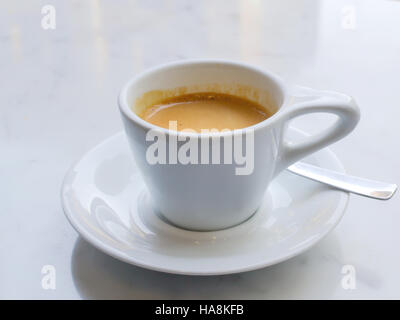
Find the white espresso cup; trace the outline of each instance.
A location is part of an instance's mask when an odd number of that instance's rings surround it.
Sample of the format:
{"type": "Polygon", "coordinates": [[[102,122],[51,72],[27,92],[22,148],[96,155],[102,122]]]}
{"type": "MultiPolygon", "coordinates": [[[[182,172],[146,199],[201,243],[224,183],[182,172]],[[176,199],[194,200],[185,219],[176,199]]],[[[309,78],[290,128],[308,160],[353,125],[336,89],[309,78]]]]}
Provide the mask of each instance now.
{"type": "MultiPolygon", "coordinates": [[[[359,110],[354,100],[346,95],[333,92],[297,88],[297,93],[278,78],[269,72],[243,63],[214,60],[197,60],[170,63],[153,68],[136,76],[123,87],[119,97],[119,105],[128,140],[132,149],[135,160],[140,170],[155,208],[165,219],[177,226],[187,229],[203,231],[216,230],[234,226],[246,220],[256,212],[271,181],[284,169],[304,157],[342,138],[351,132],[359,121],[359,110]],[[205,92],[209,91],[239,95],[268,107],[273,115],[265,120],[247,128],[227,132],[211,133],[190,133],[165,129],[154,125],[137,116],[143,109],[143,102],[148,92],[175,92],[180,93],[205,92]],[[155,141],[148,137],[151,131],[153,137],[158,134],[163,135],[167,152],[178,149],[189,139],[193,139],[201,145],[208,146],[207,153],[226,153],[225,145],[240,136],[248,136],[253,140],[245,140],[244,144],[251,150],[251,169],[244,173],[238,174],[238,162],[204,163],[154,163],[148,159],[148,149],[155,141]],[[286,134],[288,123],[296,117],[311,113],[329,113],[337,116],[336,122],[317,135],[311,136],[301,143],[294,145],[287,141],[286,134]],[[173,141],[179,140],[176,148],[170,148],[173,141]],[[224,143],[212,143],[222,139],[224,143]]],[[[199,147],[199,160],[205,151],[199,147]]]]}

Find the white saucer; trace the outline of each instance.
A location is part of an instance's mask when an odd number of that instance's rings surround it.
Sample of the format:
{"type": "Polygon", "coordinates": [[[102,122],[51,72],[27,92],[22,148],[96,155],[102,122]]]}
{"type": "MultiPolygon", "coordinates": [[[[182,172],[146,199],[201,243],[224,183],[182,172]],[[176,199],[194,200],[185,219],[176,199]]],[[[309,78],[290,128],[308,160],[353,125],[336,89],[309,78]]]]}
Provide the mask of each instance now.
{"type": "MultiPolygon", "coordinates": [[[[149,269],[177,274],[204,275],[228,274],[258,269],[284,261],[307,250],[319,241],[335,227],[343,215],[349,198],[348,194],[292,174],[285,171],[273,181],[265,195],[265,200],[261,207],[250,219],[238,226],[220,231],[208,232],[196,232],[180,229],[167,223],[152,210],[150,199],[134,162],[124,134],[118,133],[91,150],[76,164],[68,172],[64,181],[61,194],[63,207],[68,220],[83,238],[102,251],[122,261],[149,269]]],[[[325,149],[304,160],[324,167],[344,172],[342,165],[330,150],[325,149]]],[[[298,130],[291,128],[289,134],[293,141],[306,136],[298,130]]]]}

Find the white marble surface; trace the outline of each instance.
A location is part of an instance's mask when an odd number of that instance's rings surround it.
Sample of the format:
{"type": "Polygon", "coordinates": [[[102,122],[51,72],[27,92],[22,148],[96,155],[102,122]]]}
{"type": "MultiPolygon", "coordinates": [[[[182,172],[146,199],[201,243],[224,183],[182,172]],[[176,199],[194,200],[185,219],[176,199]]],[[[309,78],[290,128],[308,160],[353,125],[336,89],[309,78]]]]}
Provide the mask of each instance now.
{"type": "MultiPolygon", "coordinates": [[[[391,201],[383,202],[352,196],[345,216],[337,228],[324,240],[308,252],[281,264],[254,272],[219,277],[191,277],[163,274],[127,265],[103,254],[78,237],[62,213],[59,196],[61,182],[68,167],[91,147],[122,128],[115,99],[122,84],[135,73],[159,63],[186,58],[222,58],[246,61],[271,70],[291,82],[323,89],[343,91],[356,97],[362,110],[362,120],[354,133],[332,147],[348,171],[355,174],[400,184],[399,151],[400,125],[400,1],[369,0],[233,1],[23,1],[0,2],[0,216],[0,298],[71,299],[115,298],[248,298],[261,299],[294,298],[352,299],[357,298],[400,298],[400,231],[400,198],[398,194],[391,201]],[[41,29],[42,5],[55,5],[57,22],[55,31],[41,29]],[[356,290],[346,290],[341,287],[342,267],[349,264],[356,268],[356,290]],[[41,285],[43,265],[54,265],[56,269],[56,290],[44,290],[41,285]]],[[[301,127],[311,132],[323,127],[330,119],[304,119],[297,122],[301,127]]]]}

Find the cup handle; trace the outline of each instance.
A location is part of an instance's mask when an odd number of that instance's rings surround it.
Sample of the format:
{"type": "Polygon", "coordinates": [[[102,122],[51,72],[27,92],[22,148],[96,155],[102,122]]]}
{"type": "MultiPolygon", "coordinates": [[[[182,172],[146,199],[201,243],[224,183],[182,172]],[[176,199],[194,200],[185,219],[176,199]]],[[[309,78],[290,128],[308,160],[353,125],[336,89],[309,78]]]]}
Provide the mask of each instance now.
{"type": "Polygon", "coordinates": [[[274,176],[275,176],[295,162],[320,149],[341,139],[350,133],[356,126],[360,118],[360,112],[358,107],[353,98],[344,94],[328,91],[321,91],[299,86],[296,86],[291,89],[291,96],[287,104],[283,107],[280,124],[281,128],[281,145],[277,165],[274,176]],[[285,138],[288,125],[290,121],[299,116],[311,113],[330,113],[338,116],[337,120],[328,128],[313,136],[308,137],[306,141],[293,145],[288,142],[285,138]]]}

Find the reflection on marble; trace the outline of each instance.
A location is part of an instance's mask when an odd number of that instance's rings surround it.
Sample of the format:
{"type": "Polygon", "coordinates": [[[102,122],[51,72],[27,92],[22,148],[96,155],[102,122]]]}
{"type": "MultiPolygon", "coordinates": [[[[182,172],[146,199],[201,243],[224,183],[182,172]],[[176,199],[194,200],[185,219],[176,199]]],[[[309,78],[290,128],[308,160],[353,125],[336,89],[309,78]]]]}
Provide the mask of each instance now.
{"type": "MultiPolygon", "coordinates": [[[[400,237],[398,230],[400,199],[398,195],[388,202],[379,202],[353,196],[346,214],[336,230],[317,247],[296,258],[264,270],[231,276],[199,278],[166,275],[126,265],[104,255],[80,240],[63,215],[59,199],[59,188],[67,168],[89,148],[121,129],[121,121],[116,106],[116,97],[122,84],[135,73],[154,65],[174,60],[192,58],[221,58],[245,61],[269,69],[291,82],[321,89],[338,90],[354,96],[361,107],[362,119],[356,131],[332,148],[351,174],[400,183],[398,138],[400,134],[398,123],[400,94],[398,76],[400,72],[400,2],[384,0],[281,0],[191,1],[176,0],[160,1],[52,0],[57,12],[57,30],[43,30],[40,25],[42,1],[1,1],[0,6],[0,148],[0,185],[2,222],[0,226],[0,298],[72,299],[105,297],[116,298],[184,297],[231,298],[400,298],[400,253],[397,247],[400,237]],[[40,285],[42,265],[53,264],[57,271],[57,290],[43,290],[40,285]],[[345,290],[340,286],[342,266],[352,264],[357,270],[357,290],[345,290]]],[[[310,117],[299,119],[297,125],[310,132],[324,128],[327,120],[310,117]]]]}

